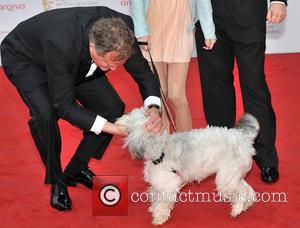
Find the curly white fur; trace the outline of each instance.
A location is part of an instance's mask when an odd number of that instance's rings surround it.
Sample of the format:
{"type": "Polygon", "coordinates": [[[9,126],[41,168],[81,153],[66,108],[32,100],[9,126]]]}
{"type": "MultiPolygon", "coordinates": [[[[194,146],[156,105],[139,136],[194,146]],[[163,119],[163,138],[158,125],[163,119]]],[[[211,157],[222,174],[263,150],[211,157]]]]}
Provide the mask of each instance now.
{"type": "MultiPolygon", "coordinates": [[[[235,128],[230,129],[217,127],[207,127],[203,129],[194,129],[188,132],[179,132],[171,135],[165,132],[161,135],[154,135],[145,132],[143,126],[147,120],[143,108],[139,108],[127,113],[117,120],[117,123],[125,125],[129,133],[125,140],[124,146],[128,148],[134,159],[145,159],[144,176],[145,180],[151,185],[150,192],[158,194],[177,194],[183,185],[189,182],[195,181],[199,182],[212,174],[216,174],[216,184],[219,195],[224,196],[229,193],[236,196],[231,199],[232,208],[231,215],[233,217],[248,209],[255,202],[255,193],[251,186],[243,179],[251,167],[252,162],[252,158],[255,154],[255,150],[253,146],[254,141],[259,131],[259,125],[256,119],[250,114],[245,114],[237,124],[235,128]],[[248,200],[244,202],[238,199],[237,194],[243,194],[248,200]],[[165,155],[159,164],[154,164],[153,161],[157,160],[162,154],[163,151],[165,155]]],[[[153,216],[153,224],[157,225],[166,222],[174,205],[174,201],[153,201],[149,210],[153,216]]]]}

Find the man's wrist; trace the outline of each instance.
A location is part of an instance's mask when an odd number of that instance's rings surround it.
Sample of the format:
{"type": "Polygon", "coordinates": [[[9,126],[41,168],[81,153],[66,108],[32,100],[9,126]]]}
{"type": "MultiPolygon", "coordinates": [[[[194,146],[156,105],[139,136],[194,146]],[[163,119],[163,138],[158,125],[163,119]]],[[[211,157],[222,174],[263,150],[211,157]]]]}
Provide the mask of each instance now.
{"type": "Polygon", "coordinates": [[[162,116],[162,111],[160,106],[155,104],[152,104],[147,107],[149,109],[155,108],[154,109],[158,110],[159,115],[162,116]]]}
{"type": "Polygon", "coordinates": [[[270,1],[270,4],[277,4],[275,3],[280,4],[287,6],[287,1],[279,1],[273,0],[275,1],[270,1]]]}

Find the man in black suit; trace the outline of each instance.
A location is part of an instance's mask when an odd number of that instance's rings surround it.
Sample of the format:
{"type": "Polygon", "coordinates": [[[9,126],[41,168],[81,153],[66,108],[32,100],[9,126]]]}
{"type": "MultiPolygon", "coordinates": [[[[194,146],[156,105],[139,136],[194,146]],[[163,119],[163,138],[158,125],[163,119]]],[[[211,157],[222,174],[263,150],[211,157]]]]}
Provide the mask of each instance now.
{"type": "Polygon", "coordinates": [[[282,21],[286,14],[286,8],[287,0],[270,0],[270,5],[268,10],[266,0],[211,0],[213,12],[213,17],[216,29],[217,42],[212,50],[208,51],[203,49],[204,43],[204,39],[199,22],[196,25],[196,42],[205,116],[209,125],[233,127],[235,122],[236,116],[235,90],[233,84],[233,78],[234,58],[236,59],[238,67],[244,107],[245,112],[251,113],[258,119],[261,128],[260,133],[255,143],[256,153],[255,159],[261,170],[261,177],[264,182],[270,183],[275,182],[279,179],[278,166],[278,159],[275,146],[276,126],[275,114],[272,107],[270,93],[265,79],[264,68],[265,45],[266,33],[266,20],[270,23],[278,23],[282,21]]]}
{"type": "Polygon", "coordinates": [[[16,87],[24,102],[29,107],[31,118],[28,123],[33,138],[42,160],[46,167],[45,184],[52,184],[50,201],[51,206],[59,210],[70,210],[72,205],[66,185],[75,185],[79,182],[91,188],[94,174],[87,166],[89,161],[92,157],[100,159],[111,140],[113,135],[126,136],[127,132],[124,126],[114,124],[115,119],[121,116],[124,111],[124,104],[104,74],[122,64],[137,83],[149,116],[149,120],[145,126],[149,132],[158,133],[162,131],[162,125],[159,113],[160,105],[159,88],[146,60],[143,58],[133,33],[133,23],[130,17],[117,12],[105,7],[83,7],[52,10],[33,17],[19,24],[3,41],[1,45],[2,62],[4,71],[9,79],[16,87]],[[57,122],[60,117],[83,131],[83,137],[74,155],[63,173],[60,160],[61,146],[61,140],[59,128],[57,122]]]}

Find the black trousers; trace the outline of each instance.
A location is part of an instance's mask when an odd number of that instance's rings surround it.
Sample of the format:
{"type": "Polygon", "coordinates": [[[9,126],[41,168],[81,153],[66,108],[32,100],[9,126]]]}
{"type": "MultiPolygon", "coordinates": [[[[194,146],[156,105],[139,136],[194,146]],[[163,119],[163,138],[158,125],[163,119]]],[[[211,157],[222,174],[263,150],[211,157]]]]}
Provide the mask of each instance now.
{"type": "Polygon", "coordinates": [[[234,59],[236,60],[238,67],[244,110],[257,118],[260,125],[260,133],[255,143],[256,153],[255,160],[260,167],[267,166],[278,166],[278,159],[275,146],[276,128],[276,120],[274,111],[271,104],[271,96],[265,78],[264,69],[265,47],[265,41],[246,43],[236,41],[231,39],[222,31],[217,31],[218,34],[222,34],[222,39],[218,39],[214,47],[211,51],[207,51],[202,48],[204,45],[204,37],[198,22],[196,25],[196,42],[201,84],[202,88],[203,103],[207,124],[215,126],[219,126],[234,127],[236,116],[236,104],[235,89],[233,83],[234,79],[233,75],[234,59]]]}
{"type": "MultiPolygon", "coordinates": [[[[30,111],[31,118],[28,123],[30,128],[31,133],[42,160],[45,165],[46,169],[45,183],[50,184],[63,178],[60,158],[61,148],[61,137],[58,125],[57,123],[58,119],[52,107],[49,92],[48,85],[47,83],[36,87],[29,91],[24,91],[18,90],[25,103],[30,111]]],[[[120,98],[117,93],[109,82],[106,76],[104,75],[96,79],[85,82],[76,86],[76,99],[85,107],[93,111],[112,122],[123,114],[125,105],[120,98]]],[[[66,168],[70,172],[75,172],[83,167],[80,166],[86,166],[90,159],[93,157],[100,159],[103,155],[112,138],[112,135],[104,133],[97,135],[92,132],[83,132],[83,137],[74,155],[66,168]]]]}

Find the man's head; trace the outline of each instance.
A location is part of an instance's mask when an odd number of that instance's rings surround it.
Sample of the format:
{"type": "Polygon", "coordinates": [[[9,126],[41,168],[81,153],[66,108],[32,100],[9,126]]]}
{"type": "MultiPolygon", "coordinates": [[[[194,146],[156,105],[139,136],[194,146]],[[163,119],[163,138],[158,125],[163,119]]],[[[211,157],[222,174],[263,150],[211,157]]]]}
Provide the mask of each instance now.
{"type": "Polygon", "coordinates": [[[114,69],[118,66],[125,63],[126,61],[131,55],[133,51],[134,36],[133,32],[122,19],[118,18],[102,18],[95,22],[91,29],[89,34],[90,46],[90,53],[93,60],[97,66],[104,70],[114,69]]]}

